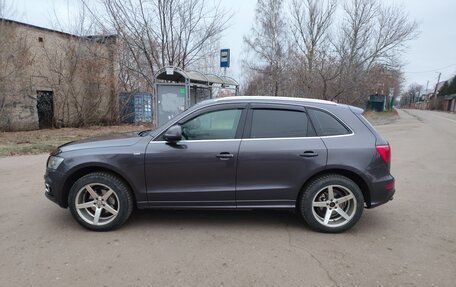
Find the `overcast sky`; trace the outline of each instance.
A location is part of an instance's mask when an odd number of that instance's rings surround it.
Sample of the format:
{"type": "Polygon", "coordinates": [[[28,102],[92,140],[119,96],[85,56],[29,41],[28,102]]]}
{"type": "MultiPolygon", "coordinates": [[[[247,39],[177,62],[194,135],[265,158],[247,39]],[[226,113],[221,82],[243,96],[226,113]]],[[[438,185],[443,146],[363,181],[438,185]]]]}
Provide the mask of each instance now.
{"type": "MultiPolygon", "coordinates": [[[[441,79],[445,80],[456,74],[456,0],[436,0],[428,1],[406,0],[382,0],[391,3],[403,5],[408,12],[410,17],[419,23],[420,37],[409,43],[409,47],[404,55],[406,84],[416,82],[425,86],[429,79],[429,89],[437,82],[438,71],[442,73],[441,79]]],[[[222,5],[227,9],[233,12],[233,16],[230,27],[224,34],[221,41],[222,48],[230,48],[232,62],[229,74],[242,81],[241,76],[242,39],[244,35],[248,33],[254,20],[255,0],[221,0],[222,5]]],[[[53,28],[54,11],[63,19],[67,19],[69,14],[71,15],[77,11],[77,0],[7,0],[15,6],[14,19],[32,24],[49,28],[53,28]]]]}

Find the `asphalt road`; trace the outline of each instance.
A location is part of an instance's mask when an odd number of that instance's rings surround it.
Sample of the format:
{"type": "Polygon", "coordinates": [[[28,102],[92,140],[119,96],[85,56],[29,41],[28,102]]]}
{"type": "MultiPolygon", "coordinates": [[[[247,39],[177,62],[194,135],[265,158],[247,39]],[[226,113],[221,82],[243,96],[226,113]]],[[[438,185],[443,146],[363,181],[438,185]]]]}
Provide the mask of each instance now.
{"type": "Polygon", "coordinates": [[[282,211],[137,211],[124,227],[114,232],[100,233],[86,231],[75,222],[68,211],[60,208],[43,196],[43,175],[46,155],[24,156],[0,158],[0,286],[456,286],[456,115],[433,112],[408,110],[400,111],[401,119],[391,124],[377,127],[379,131],[391,142],[393,154],[393,174],[397,179],[397,194],[392,202],[376,209],[366,210],[358,224],[348,232],[334,235],[317,233],[311,230],[293,213],[282,211]]]}

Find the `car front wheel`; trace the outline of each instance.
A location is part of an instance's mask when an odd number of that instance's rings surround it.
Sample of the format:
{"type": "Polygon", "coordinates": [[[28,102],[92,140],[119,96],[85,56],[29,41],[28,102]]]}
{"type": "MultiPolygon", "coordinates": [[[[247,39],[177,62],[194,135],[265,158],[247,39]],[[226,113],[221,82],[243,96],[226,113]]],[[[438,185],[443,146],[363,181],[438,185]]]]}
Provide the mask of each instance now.
{"type": "Polygon", "coordinates": [[[114,229],[122,225],[129,217],[133,209],[133,198],[127,185],[117,177],[108,173],[97,172],[86,175],[77,180],[73,185],[69,194],[69,207],[73,216],[79,224],[91,230],[100,231],[106,231],[114,229]]]}
{"type": "Polygon", "coordinates": [[[301,215],[311,228],[323,232],[334,233],[346,231],[354,225],[360,218],[362,214],[364,206],[364,201],[362,193],[357,184],[350,179],[344,176],[335,174],[331,175],[327,175],[317,178],[307,185],[301,196],[299,207],[301,215]]]}

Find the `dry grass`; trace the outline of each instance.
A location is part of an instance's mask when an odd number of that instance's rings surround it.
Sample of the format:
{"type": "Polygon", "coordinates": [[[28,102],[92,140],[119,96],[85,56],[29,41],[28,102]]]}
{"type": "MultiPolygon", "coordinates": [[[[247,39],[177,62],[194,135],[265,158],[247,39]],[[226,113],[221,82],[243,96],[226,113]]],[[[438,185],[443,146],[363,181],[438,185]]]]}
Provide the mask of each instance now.
{"type": "Polygon", "coordinates": [[[142,130],[147,129],[145,126],[131,125],[122,125],[120,126],[95,126],[87,128],[72,128],[50,129],[46,129],[31,131],[9,132],[0,132],[0,156],[4,156],[30,154],[46,153],[51,151],[60,145],[67,142],[90,137],[142,130]]]}
{"type": "Polygon", "coordinates": [[[367,111],[366,110],[363,114],[366,119],[373,125],[383,125],[392,123],[398,119],[399,119],[399,115],[395,109],[392,110],[383,112],[367,111]]]}

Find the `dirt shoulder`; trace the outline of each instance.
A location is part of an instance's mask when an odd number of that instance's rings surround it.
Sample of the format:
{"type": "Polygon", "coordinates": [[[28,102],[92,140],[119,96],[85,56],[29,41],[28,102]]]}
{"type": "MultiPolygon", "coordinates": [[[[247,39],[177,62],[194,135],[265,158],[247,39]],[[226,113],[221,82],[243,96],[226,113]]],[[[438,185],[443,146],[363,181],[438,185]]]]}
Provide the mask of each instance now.
{"type": "Polygon", "coordinates": [[[398,113],[394,108],[393,110],[384,112],[366,111],[363,114],[366,119],[373,125],[376,126],[390,124],[398,120],[400,117],[398,113]]]}
{"type": "Polygon", "coordinates": [[[36,154],[49,152],[60,145],[67,142],[90,137],[120,133],[147,129],[147,127],[139,125],[122,125],[118,126],[96,126],[84,128],[72,128],[50,129],[44,129],[31,131],[9,132],[0,132],[0,156],[22,155],[29,154],[36,154]]]}

